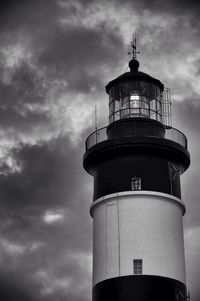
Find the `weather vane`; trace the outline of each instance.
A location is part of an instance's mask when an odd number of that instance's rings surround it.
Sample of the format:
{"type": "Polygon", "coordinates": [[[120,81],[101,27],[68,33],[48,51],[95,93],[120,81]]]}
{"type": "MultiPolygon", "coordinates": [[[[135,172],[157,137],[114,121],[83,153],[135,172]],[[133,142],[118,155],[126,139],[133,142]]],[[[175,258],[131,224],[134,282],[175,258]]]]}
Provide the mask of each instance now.
{"type": "Polygon", "coordinates": [[[137,50],[137,42],[136,31],[135,34],[132,34],[132,42],[131,40],[130,44],[132,48],[132,52],[127,52],[129,53],[127,54],[130,55],[132,53],[133,57],[133,59],[136,59],[137,58],[137,54],[141,53],[138,51],[137,50]]]}

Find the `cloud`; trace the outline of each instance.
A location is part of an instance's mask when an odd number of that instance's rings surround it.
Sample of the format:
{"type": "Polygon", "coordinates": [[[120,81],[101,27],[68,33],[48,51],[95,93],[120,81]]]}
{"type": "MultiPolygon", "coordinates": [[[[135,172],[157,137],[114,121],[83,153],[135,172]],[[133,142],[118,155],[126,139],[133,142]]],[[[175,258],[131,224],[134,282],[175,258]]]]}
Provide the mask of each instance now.
{"type": "Polygon", "coordinates": [[[124,45],[116,23],[111,29],[110,24],[104,18],[91,27],[87,21],[84,25],[81,20],[90,19],[89,10],[84,17],[84,12],[78,2],[73,3],[69,1],[63,6],[60,1],[34,1],[22,1],[17,6],[12,0],[7,3],[3,2],[2,16],[0,62],[0,89],[1,93],[0,116],[0,123],[1,129],[0,136],[9,149],[16,143],[20,142],[34,144],[38,141],[51,139],[63,132],[75,132],[75,135],[80,135],[80,131],[86,127],[85,119],[91,115],[91,104],[100,102],[105,84],[105,79],[116,62],[120,60],[124,45]],[[89,91],[92,96],[87,96],[89,91]]]}
{"type": "Polygon", "coordinates": [[[1,250],[4,250],[5,253],[7,253],[7,255],[15,256],[19,256],[24,254],[23,253],[25,252],[25,247],[22,245],[10,242],[8,240],[4,239],[0,239],[0,242],[1,250]]]}
{"type": "Polygon", "coordinates": [[[3,301],[13,301],[17,299],[18,300],[25,301],[29,301],[33,300],[29,293],[28,293],[26,288],[25,286],[25,282],[23,283],[21,283],[15,279],[13,280],[11,275],[8,276],[10,277],[0,277],[0,299],[3,301]]]}
{"type": "Polygon", "coordinates": [[[83,27],[82,20],[89,18],[89,12],[84,16],[83,8],[69,2],[63,7],[59,5],[60,1],[49,1],[47,6],[47,1],[34,1],[34,8],[32,1],[28,1],[23,5],[16,6],[11,5],[11,11],[16,18],[24,13],[26,16],[18,24],[17,29],[14,20],[12,20],[13,30],[9,36],[2,37],[2,42],[8,44],[13,48],[13,42],[16,49],[16,42],[19,48],[19,40],[23,45],[27,44],[32,53],[37,58],[38,67],[42,68],[46,68],[50,77],[59,77],[66,80],[69,90],[73,90],[87,92],[92,88],[101,84],[101,75],[109,66],[108,62],[112,64],[116,61],[120,59],[120,52],[122,52],[123,44],[117,26],[110,28],[110,23],[105,20],[101,21],[91,29],[87,23],[83,27]],[[30,14],[28,20],[26,13],[32,10],[37,11],[37,14],[30,14]],[[23,34],[23,40],[19,37],[23,34]],[[61,20],[67,20],[67,24],[63,21],[61,20]],[[16,36],[20,39],[16,40],[16,36]]]}
{"type": "Polygon", "coordinates": [[[54,223],[58,221],[63,219],[63,214],[61,213],[56,212],[58,211],[47,211],[44,216],[43,218],[45,222],[49,224],[54,223]]]}
{"type": "MultiPolygon", "coordinates": [[[[6,270],[8,274],[18,271],[23,275],[27,274],[27,281],[35,286],[37,291],[32,292],[32,285],[26,291],[36,299],[37,294],[42,301],[53,296],[69,295],[73,298],[78,294],[74,284],[80,281],[79,293],[88,296],[91,273],[85,262],[91,260],[91,223],[88,212],[89,208],[87,197],[87,181],[80,166],[81,160],[80,149],[75,149],[68,137],[60,137],[36,146],[22,145],[13,151],[13,155],[21,166],[21,172],[13,173],[0,176],[2,190],[0,199],[1,217],[0,232],[2,236],[0,247],[6,252],[2,256],[0,277],[6,270]],[[51,231],[48,230],[51,223],[51,231]],[[77,249],[79,253],[75,256],[77,249]]],[[[13,277],[18,287],[18,280],[13,277]]]]}
{"type": "MultiPolygon", "coordinates": [[[[166,12],[173,15],[190,14],[195,15],[197,16],[200,9],[200,5],[195,0],[190,2],[190,3],[186,0],[182,1],[176,0],[175,1],[171,0],[163,2],[162,0],[154,0],[150,2],[148,0],[138,1],[134,1],[127,0],[126,3],[127,4],[131,5],[133,9],[137,9],[140,12],[144,10],[148,10],[153,12],[155,13],[162,14],[162,13],[166,14],[166,12]]],[[[120,5],[120,1],[116,0],[114,0],[113,3],[120,5]]]]}

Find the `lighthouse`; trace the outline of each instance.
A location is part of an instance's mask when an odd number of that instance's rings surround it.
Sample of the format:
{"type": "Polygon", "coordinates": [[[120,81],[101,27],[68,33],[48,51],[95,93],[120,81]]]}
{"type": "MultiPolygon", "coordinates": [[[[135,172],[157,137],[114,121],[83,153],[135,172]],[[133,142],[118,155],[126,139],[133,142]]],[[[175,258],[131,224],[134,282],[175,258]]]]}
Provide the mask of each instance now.
{"type": "Polygon", "coordinates": [[[177,129],[173,128],[171,122],[171,103],[169,89],[166,89],[161,81],[139,70],[139,63],[136,56],[136,43],[132,43],[133,57],[129,63],[129,71],[112,80],[107,84],[106,89],[109,99],[109,121],[107,126],[90,134],[86,141],[86,150],[83,160],[84,169],[94,178],[94,192],[90,212],[93,222],[93,301],[186,301],[187,297],[185,263],[183,229],[183,217],[185,213],[185,205],[181,197],[180,175],[189,167],[190,157],[187,147],[187,137],[177,129]]]}

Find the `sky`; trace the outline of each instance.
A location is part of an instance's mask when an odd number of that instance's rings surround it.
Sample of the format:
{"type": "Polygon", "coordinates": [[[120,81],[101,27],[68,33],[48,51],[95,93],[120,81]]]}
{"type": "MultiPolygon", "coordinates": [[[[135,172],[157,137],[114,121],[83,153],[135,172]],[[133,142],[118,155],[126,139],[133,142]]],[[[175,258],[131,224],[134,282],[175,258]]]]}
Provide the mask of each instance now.
{"type": "Polygon", "coordinates": [[[163,82],[166,87],[170,87],[173,104],[173,126],[184,132],[188,138],[189,149],[191,156],[191,166],[182,177],[182,197],[187,209],[184,219],[185,248],[187,273],[187,283],[193,301],[198,301],[200,296],[199,280],[200,276],[200,163],[200,142],[199,138],[200,122],[200,27],[199,19],[200,2],[196,1],[127,0],[123,1],[115,0],[102,1],[82,0],[0,0],[0,7],[0,289],[0,297],[2,301],[24,300],[29,301],[85,301],[91,300],[92,262],[92,219],[89,214],[89,208],[92,201],[92,178],[83,170],[82,159],[85,149],[85,140],[94,129],[94,107],[97,106],[97,117],[99,126],[106,123],[108,115],[108,98],[104,88],[108,82],[126,71],[130,59],[127,54],[132,34],[137,29],[140,70],[147,73],[163,82]]]}

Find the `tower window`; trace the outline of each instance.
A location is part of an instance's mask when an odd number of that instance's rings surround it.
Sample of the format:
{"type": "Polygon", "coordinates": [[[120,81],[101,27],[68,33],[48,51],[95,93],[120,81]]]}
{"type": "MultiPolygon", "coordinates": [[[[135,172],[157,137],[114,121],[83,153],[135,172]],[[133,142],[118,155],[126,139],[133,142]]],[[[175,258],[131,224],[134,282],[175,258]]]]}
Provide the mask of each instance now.
{"type": "Polygon", "coordinates": [[[141,190],[141,177],[135,176],[131,178],[131,190],[141,190]]]}
{"type": "Polygon", "coordinates": [[[143,263],[142,259],[134,259],[133,262],[133,271],[135,275],[142,274],[143,270],[143,263]]]}

